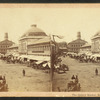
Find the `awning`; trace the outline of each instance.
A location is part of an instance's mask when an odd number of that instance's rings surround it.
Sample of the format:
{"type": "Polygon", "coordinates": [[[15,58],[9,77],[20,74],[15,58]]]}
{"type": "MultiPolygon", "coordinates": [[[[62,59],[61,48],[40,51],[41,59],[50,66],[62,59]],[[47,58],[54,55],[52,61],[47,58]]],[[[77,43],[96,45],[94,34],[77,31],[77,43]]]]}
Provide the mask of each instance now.
{"type": "Polygon", "coordinates": [[[50,56],[40,56],[28,55],[28,59],[31,59],[41,61],[50,61],[50,56]]]}
{"type": "Polygon", "coordinates": [[[43,68],[44,67],[48,64],[49,68],[51,68],[50,63],[51,62],[46,62],[48,63],[43,64],[43,68]]]}
{"type": "Polygon", "coordinates": [[[50,61],[50,56],[46,56],[48,57],[43,57],[43,60],[46,61],[50,61]]]}
{"type": "Polygon", "coordinates": [[[44,61],[40,61],[36,62],[36,64],[39,64],[43,62],[44,61]]]}
{"type": "Polygon", "coordinates": [[[92,54],[91,53],[89,54],[90,53],[86,54],[86,55],[91,56],[92,54]]]}
{"type": "Polygon", "coordinates": [[[18,54],[13,55],[16,57],[17,57],[20,55],[18,54]]]}
{"type": "Polygon", "coordinates": [[[92,56],[96,57],[100,57],[100,54],[93,54],[92,56]]]}
{"type": "Polygon", "coordinates": [[[81,53],[78,53],[78,55],[82,55],[86,53],[83,52],[79,52],[81,53]]]}
{"type": "Polygon", "coordinates": [[[50,61],[49,63],[48,61],[49,69],[51,66],[50,61]]]}
{"type": "Polygon", "coordinates": [[[31,60],[37,60],[35,56],[31,55],[28,55],[27,58],[31,60]]]}
{"type": "Polygon", "coordinates": [[[5,56],[9,56],[11,54],[5,54],[5,56]]]}
{"type": "Polygon", "coordinates": [[[28,58],[28,56],[26,55],[22,55],[18,57],[24,58],[28,58]]]}
{"type": "Polygon", "coordinates": [[[44,66],[42,67],[44,67],[48,64],[46,63],[42,65],[44,66]]]}

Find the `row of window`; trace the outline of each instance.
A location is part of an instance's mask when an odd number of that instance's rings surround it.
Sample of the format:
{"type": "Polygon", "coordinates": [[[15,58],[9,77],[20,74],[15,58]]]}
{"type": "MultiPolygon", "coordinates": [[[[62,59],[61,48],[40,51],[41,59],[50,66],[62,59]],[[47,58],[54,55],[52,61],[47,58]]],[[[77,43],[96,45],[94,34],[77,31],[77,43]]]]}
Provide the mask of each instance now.
{"type": "Polygon", "coordinates": [[[6,46],[4,45],[5,46],[2,45],[1,44],[0,48],[8,48],[10,46],[6,46]]]}
{"type": "Polygon", "coordinates": [[[63,44],[58,44],[59,47],[67,47],[67,45],[63,44]]]}
{"type": "MultiPolygon", "coordinates": [[[[41,45],[43,46],[30,46],[29,45],[28,50],[36,52],[34,51],[49,51],[50,50],[50,46],[48,45],[43,45],[45,46],[41,45]]],[[[19,51],[22,52],[27,52],[27,49],[25,44],[21,45],[20,46],[19,51]]]]}
{"type": "Polygon", "coordinates": [[[82,45],[75,44],[70,45],[73,47],[81,47],[83,45],[81,44],[82,45]]]}
{"type": "Polygon", "coordinates": [[[50,56],[50,54],[33,54],[36,56],[50,56]]]}
{"type": "Polygon", "coordinates": [[[16,49],[14,50],[6,50],[9,52],[18,52],[18,50],[16,49]]]}
{"type": "Polygon", "coordinates": [[[50,50],[50,46],[40,46],[38,47],[30,47],[35,51],[39,51],[44,50],[42,51],[46,50],[50,50]]]}
{"type": "Polygon", "coordinates": [[[0,49],[0,52],[6,52],[8,50],[4,49],[0,49]]]}
{"type": "Polygon", "coordinates": [[[83,50],[79,50],[82,51],[92,51],[89,49],[81,49],[83,50]]]}
{"type": "Polygon", "coordinates": [[[79,49],[71,48],[73,49],[69,49],[72,51],[77,51],[79,49]]]}

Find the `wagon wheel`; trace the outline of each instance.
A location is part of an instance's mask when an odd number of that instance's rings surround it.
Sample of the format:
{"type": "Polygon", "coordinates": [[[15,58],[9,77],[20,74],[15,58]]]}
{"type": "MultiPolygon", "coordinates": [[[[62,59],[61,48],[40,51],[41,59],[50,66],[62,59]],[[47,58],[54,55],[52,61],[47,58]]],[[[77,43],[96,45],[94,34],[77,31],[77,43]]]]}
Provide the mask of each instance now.
{"type": "Polygon", "coordinates": [[[80,88],[80,83],[78,83],[77,86],[77,91],[80,91],[81,87],[80,88]]]}
{"type": "Polygon", "coordinates": [[[72,91],[73,89],[71,84],[69,83],[68,82],[68,86],[67,89],[68,87],[68,92],[72,91]]]}
{"type": "Polygon", "coordinates": [[[8,84],[5,84],[5,91],[8,91],[8,84]]]}

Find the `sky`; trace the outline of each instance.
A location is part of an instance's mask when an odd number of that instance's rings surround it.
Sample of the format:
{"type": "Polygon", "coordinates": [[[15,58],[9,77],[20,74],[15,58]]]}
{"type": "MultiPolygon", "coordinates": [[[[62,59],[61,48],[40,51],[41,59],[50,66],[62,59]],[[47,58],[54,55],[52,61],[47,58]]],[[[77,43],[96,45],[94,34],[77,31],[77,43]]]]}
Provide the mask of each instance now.
{"type": "Polygon", "coordinates": [[[0,10],[0,40],[1,42],[4,38],[4,34],[7,32],[9,36],[9,40],[14,41],[12,42],[18,43],[18,41],[19,37],[23,35],[30,27],[33,24],[37,24],[37,27],[43,30],[47,35],[51,35],[55,34],[56,35],[64,36],[64,38],[62,39],[57,39],[56,37],[56,41],[66,41],[67,43],[73,40],[77,39],[77,32],[81,32],[81,38],[91,43],[91,37],[95,34],[100,31],[100,7],[91,7],[93,8],[85,7],[65,7],[59,8],[61,7],[56,7],[52,6],[54,7],[20,7],[22,8],[16,7],[1,7],[0,10]]]}

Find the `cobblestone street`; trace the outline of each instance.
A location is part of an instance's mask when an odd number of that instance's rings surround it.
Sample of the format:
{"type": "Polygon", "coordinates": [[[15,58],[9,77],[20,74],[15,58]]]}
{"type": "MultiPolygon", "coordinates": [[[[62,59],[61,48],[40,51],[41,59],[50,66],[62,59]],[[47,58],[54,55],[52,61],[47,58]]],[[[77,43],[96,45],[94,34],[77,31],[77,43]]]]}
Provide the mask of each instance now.
{"type": "Polygon", "coordinates": [[[54,74],[53,85],[53,91],[58,91],[57,87],[60,87],[61,91],[65,91],[63,90],[67,89],[67,85],[71,79],[72,75],[78,75],[80,86],[81,84],[81,92],[100,92],[100,63],[78,63],[80,62],[75,59],[71,59],[73,58],[65,57],[67,58],[62,58],[62,63],[67,64],[69,67],[69,71],[65,71],[67,72],[63,74],[59,74],[55,72],[54,74]],[[99,72],[99,74],[97,77],[95,74],[95,69],[97,68],[99,72]]]}
{"type": "Polygon", "coordinates": [[[8,64],[5,62],[1,60],[0,61],[0,75],[4,76],[4,74],[8,85],[8,92],[50,92],[51,90],[51,86],[50,77],[49,73],[46,73],[42,70],[34,69],[30,67],[25,66],[27,65],[15,64],[8,64]],[[26,73],[25,77],[24,75],[23,77],[22,70],[25,69],[26,73]]]}

